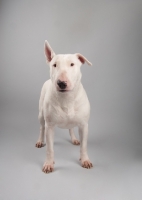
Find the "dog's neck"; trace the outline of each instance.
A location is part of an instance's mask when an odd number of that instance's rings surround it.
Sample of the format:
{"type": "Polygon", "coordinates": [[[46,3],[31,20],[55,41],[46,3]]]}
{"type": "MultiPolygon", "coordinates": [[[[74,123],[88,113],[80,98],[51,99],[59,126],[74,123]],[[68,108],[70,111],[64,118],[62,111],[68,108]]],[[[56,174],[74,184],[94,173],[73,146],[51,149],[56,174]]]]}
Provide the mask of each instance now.
{"type": "Polygon", "coordinates": [[[52,88],[53,90],[53,101],[55,102],[56,106],[60,107],[63,111],[67,113],[71,113],[74,109],[76,100],[79,94],[79,89],[81,86],[81,82],[79,82],[74,88],[72,91],[66,92],[63,93],[58,91],[54,88],[52,88]]]}

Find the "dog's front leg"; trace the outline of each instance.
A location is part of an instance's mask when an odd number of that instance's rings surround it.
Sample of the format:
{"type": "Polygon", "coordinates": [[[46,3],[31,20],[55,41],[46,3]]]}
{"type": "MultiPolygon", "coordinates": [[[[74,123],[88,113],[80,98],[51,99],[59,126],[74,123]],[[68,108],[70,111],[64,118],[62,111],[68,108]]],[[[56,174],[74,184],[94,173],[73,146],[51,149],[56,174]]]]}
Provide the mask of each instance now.
{"type": "Polygon", "coordinates": [[[46,123],[45,122],[45,127],[46,143],[46,149],[47,147],[46,154],[46,160],[43,166],[43,167],[42,171],[46,173],[52,172],[54,168],[54,152],[53,145],[54,141],[53,143],[54,137],[54,127],[49,125],[46,123]]]}
{"type": "Polygon", "coordinates": [[[84,124],[80,126],[79,125],[79,129],[80,143],[81,143],[80,148],[80,158],[82,166],[83,167],[88,169],[89,168],[93,167],[93,166],[89,159],[87,151],[87,147],[88,131],[88,124],[86,123],[84,124]]]}

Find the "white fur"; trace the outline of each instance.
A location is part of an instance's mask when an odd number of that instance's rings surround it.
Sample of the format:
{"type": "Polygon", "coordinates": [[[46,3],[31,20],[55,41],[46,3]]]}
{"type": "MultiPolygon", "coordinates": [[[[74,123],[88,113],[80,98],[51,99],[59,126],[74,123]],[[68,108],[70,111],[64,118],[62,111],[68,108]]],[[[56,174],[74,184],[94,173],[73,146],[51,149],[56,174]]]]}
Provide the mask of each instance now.
{"type": "Polygon", "coordinates": [[[82,166],[86,168],[91,168],[92,164],[89,159],[87,152],[88,123],[90,112],[90,105],[85,91],[81,83],[81,75],[80,68],[83,63],[87,62],[90,66],[91,64],[85,57],[80,54],[72,54],[56,55],[52,49],[47,41],[45,41],[45,54],[47,62],[50,66],[50,79],[43,84],[43,85],[39,102],[39,109],[40,131],[40,135],[36,145],[37,148],[44,146],[44,133],[46,137],[47,152],[46,156],[46,160],[43,167],[43,171],[46,173],[53,171],[54,165],[54,154],[53,143],[54,127],[56,126],[64,129],[68,129],[71,136],[72,143],[77,144],[81,143],[80,150],[80,158],[82,166]],[[59,87],[57,84],[58,79],[59,80],[65,81],[67,85],[66,92],[61,92],[59,87]],[[76,138],[73,131],[73,127],[78,127],[79,131],[80,143],[76,138]],[[75,66],[70,66],[72,62],[75,66]]]}

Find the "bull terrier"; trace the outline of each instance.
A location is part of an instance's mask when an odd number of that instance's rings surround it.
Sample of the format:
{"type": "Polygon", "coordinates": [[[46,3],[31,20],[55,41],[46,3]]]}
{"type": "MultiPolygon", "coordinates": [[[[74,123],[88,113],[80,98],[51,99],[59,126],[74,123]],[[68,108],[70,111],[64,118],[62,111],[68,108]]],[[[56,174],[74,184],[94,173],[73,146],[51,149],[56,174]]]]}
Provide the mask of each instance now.
{"type": "Polygon", "coordinates": [[[40,133],[39,138],[36,144],[36,148],[40,148],[44,146],[44,138],[46,138],[46,144],[47,148],[46,153],[46,159],[42,171],[46,173],[52,172],[54,168],[54,149],[53,145],[54,141],[54,127],[56,126],[63,129],[69,129],[71,140],[74,145],[80,145],[80,159],[82,167],[89,169],[93,166],[88,156],[87,149],[88,127],[88,122],[90,114],[90,106],[88,98],[86,93],[81,82],[81,73],[80,69],[82,64],[87,63],[88,65],[92,65],[84,56],[79,53],[71,54],[60,54],[56,55],[47,41],[45,41],[44,49],[46,60],[50,67],[50,79],[45,82],[42,88],[39,103],[39,113],[40,129],[40,133]],[[73,127],[78,127],[80,141],[78,141],[74,134],[73,127]]]}

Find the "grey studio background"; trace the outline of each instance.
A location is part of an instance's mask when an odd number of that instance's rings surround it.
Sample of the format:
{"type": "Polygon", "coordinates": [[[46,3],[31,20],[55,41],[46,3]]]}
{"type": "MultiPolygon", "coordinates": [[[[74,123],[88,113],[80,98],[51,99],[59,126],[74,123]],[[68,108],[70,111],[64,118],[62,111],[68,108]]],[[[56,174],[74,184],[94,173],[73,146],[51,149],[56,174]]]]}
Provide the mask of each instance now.
{"type": "Polygon", "coordinates": [[[142,135],[141,131],[142,117],[142,95],[141,91],[142,81],[141,75],[142,63],[142,1],[91,0],[85,1],[77,0],[65,1],[37,1],[27,0],[23,1],[13,0],[1,0],[0,3],[0,200],[42,200],[47,199],[52,200],[56,199],[69,200],[142,200],[142,135]],[[45,159],[46,148],[38,149],[34,147],[39,134],[38,109],[38,103],[41,88],[43,84],[49,77],[49,68],[46,64],[43,49],[44,39],[47,39],[56,53],[81,53],[93,63],[92,67],[85,65],[82,66],[82,81],[88,95],[91,106],[91,114],[89,126],[88,152],[94,167],[90,170],[84,169],[80,166],[79,159],[79,146],[75,146],[71,144],[69,135],[67,130],[56,129],[55,134],[55,169],[53,173],[45,175],[41,170],[45,159]]]}

